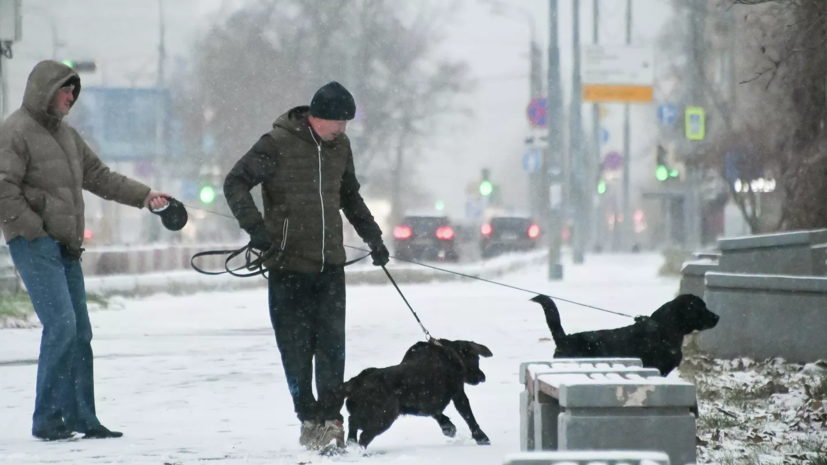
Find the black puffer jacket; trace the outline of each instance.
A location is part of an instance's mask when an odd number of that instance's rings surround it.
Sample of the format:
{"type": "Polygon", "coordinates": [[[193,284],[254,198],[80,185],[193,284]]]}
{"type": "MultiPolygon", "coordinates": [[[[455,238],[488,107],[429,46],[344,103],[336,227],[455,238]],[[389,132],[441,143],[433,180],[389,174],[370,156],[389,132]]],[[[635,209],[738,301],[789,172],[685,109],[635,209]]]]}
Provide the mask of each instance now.
{"type": "MultiPolygon", "coordinates": [[[[296,107],[281,116],[273,124],[273,130],[263,136],[236,164],[225,179],[224,192],[231,210],[243,229],[249,232],[263,222],[275,246],[283,252],[278,267],[300,272],[320,272],[325,265],[343,265],[346,260],[342,232],[341,209],[364,241],[372,246],[381,243],[381,231],[359,193],[360,185],[357,180],[349,141],[345,135],[328,142],[322,141],[311,130],[307,117],[309,107],[296,107]],[[250,193],[251,188],[262,183],[264,215],[259,212],[250,193]]],[[[275,256],[264,265],[272,269],[277,264],[275,256]]]]}

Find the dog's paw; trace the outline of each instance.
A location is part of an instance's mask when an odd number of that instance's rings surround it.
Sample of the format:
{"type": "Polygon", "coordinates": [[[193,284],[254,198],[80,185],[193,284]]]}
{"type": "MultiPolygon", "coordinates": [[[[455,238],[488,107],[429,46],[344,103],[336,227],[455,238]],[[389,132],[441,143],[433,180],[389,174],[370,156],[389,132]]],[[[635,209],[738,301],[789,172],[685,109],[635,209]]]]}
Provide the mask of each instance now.
{"type": "Polygon", "coordinates": [[[489,445],[491,444],[489,438],[481,431],[474,433],[472,436],[478,445],[489,445]]]}
{"type": "Polygon", "coordinates": [[[451,438],[455,437],[457,430],[454,424],[450,424],[442,426],[442,433],[447,437],[451,438]]]}

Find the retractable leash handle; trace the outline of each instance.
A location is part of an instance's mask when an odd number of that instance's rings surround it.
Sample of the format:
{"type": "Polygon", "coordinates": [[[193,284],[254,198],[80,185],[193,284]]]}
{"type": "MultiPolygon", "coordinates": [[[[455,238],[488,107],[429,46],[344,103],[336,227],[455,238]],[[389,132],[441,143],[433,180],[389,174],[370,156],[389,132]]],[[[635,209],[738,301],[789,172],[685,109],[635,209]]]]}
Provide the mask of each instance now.
{"type": "Polygon", "coordinates": [[[168,204],[158,209],[153,209],[148,205],[149,212],[160,216],[164,227],[171,231],[179,231],[188,223],[188,214],[185,206],[183,203],[172,197],[166,197],[168,204]]]}

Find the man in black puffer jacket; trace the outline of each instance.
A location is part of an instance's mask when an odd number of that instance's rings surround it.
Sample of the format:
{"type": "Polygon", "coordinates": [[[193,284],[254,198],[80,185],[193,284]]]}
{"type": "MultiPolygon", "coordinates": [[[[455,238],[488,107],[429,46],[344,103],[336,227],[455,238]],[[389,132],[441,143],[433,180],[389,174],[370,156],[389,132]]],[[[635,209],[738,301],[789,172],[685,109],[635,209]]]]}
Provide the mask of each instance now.
{"type": "Polygon", "coordinates": [[[252,246],[263,251],[273,249],[265,265],[269,272],[270,314],[295,411],[302,424],[300,442],[306,447],[316,449],[325,446],[335,439],[339,446],[345,444],[341,415],[318,424],[313,418],[312,408],[315,402],[312,390],[313,364],[315,356],[316,386],[319,397],[331,393],[344,381],[345,351],[345,280],[343,265],[346,261],[342,231],[341,209],[359,235],[370,246],[374,265],[382,266],[388,263],[389,253],[382,240],[382,233],[360,195],[349,139],[345,134],[347,122],[355,117],[356,106],[352,96],[340,83],[332,82],[319,89],[308,106],[295,107],[273,122],[273,130],[266,134],[238,161],[225,180],[224,191],[231,210],[243,229],[250,234],[252,246]],[[262,187],[264,215],[258,211],[249,190],[260,183],[262,187]]]}

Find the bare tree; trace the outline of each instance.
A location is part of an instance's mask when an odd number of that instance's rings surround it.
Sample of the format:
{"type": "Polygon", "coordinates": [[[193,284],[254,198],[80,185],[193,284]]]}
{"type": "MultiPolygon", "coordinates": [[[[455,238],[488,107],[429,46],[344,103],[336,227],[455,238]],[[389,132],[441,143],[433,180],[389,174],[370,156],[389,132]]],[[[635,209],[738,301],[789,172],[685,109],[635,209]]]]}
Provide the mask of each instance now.
{"type": "Polygon", "coordinates": [[[292,106],[307,104],[317,88],[331,80],[341,80],[354,94],[360,111],[350,130],[358,170],[371,194],[390,198],[398,210],[405,206],[402,198],[415,191],[416,155],[439,126],[444,116],[465,112],[457,97],[472,88],[466,65],[461,62],[437,58],[437,52],[453,10],[453,3],[427,1],[402,4],[389,0],[260,0],[240,9],[212,28],[198,41],[189,75],[180,79],[178,110],[184,121],[194,164],[211,163],[219,165],[224,172],[265,132],[276,117],[292,106]],[[210,134],[216,142],[214,156],[204,155],[199,142],[204,134],[210,134]],[[204,111],[213,116],[205,122],[204,111]]]}
{"type": "Polygon", "coordinates": [[[745,80],[744,84],[761,84],[753,89],[762,96],[774,96],[778,105],[769,112],[761,130],[776,133],[776,161],[782,182],[784,197],[782,220],[783,227],[789,229],[809,229],[827,227],[827,194],[822,187],[827,179],[827,153],[825,149],[825,126],[827,118],[827,55],[824,50],[827,43],[827,2],[820,0],[735,0],[736,4],[749,6],[744,9],[744,22],[760,25],[763,34],[752,44],[756,57],[752,65],[751,77],[745,80]]]}

